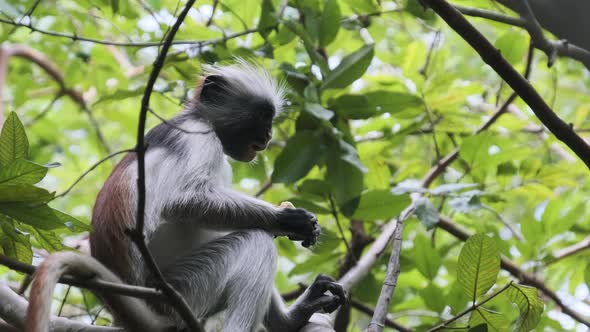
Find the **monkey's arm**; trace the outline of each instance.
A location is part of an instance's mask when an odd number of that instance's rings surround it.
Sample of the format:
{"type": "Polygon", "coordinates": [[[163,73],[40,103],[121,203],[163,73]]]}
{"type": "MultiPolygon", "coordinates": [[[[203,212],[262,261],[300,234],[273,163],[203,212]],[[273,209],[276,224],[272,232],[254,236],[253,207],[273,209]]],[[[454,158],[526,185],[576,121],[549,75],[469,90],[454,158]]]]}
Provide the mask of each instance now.
{"type": "Polygon", "coordinates": [[[262,229],[277,235],[286,236],[293,240],[302,240],[304,246],[314,244],[319,235],[320,229],[315,216],[304,209],[286,208],[277,207],[263,201],[230,189],[210,186],[205,188],[201,187],[197,192],[184,192],[170,199],[162,208],[162,217],[168,220],[178,220],[186,222],[198,222],[202,227],[221,230],[262,229]]]}

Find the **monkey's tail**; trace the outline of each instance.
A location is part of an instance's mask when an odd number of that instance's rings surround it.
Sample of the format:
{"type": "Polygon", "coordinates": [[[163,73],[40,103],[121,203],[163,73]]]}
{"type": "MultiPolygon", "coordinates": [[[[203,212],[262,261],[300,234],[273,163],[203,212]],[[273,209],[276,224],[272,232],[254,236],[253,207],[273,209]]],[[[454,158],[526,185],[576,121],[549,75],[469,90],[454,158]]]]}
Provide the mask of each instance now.
{"type": "MultiPolygon", "coordinates": [[[[124,284],[119,278],[99,262],[90,256],[77,253],[64,251],[49,255],[39,266],[35,272],[30,294],[30,299],[25,326],[25,332],[49,332],[51,306],[54,289],[61,276],[65,274],[70,274],[83,277],[96,278],[108,282],[124,284]]],[[[113,303],[117,303],[116,308],[125,310],[125,325],[129,325],[132,330],[153,330],[163,324],[143,301],[132,297],[109,294],[100,294],[104,297],[108,297],[113,303]]]]}

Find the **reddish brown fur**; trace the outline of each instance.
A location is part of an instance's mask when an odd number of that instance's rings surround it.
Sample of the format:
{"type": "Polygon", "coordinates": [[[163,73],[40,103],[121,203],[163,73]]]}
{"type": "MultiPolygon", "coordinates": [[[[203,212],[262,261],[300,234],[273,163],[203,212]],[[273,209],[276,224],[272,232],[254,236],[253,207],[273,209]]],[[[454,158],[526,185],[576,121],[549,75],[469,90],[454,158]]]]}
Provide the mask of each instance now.
{"type": "Polygon", "coordinates": [[[90,236],[91,255],[101,262],[126,282],[133,282],[130,278],[129,270],[130,264],[129,247],[130,241],[125,232],[134,225],[134,216],[130,213],[131,209],[129,198],[130,189],[129,186],[130,182],[124,173],[125,171],[136,159],[135,153],[129,153],[124,157],[114,169],[101,190],[98,195],[94,206],[92,218],[92,224],[94,231],[90,236]]]}

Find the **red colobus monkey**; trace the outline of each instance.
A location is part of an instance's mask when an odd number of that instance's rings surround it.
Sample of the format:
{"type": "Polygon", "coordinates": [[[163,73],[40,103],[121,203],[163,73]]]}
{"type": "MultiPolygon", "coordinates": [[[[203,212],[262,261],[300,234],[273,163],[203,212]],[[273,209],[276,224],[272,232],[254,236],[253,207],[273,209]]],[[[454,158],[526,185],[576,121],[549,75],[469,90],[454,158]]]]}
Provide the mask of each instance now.
{"type": "MultiPolygon", "coordinates": [[[[166,280],[183,295],[197,317],[206,318],[225,309],[224,332],[255,331],[262,323],[270,331],[297,331],[307,324],[312,314],[321,310],[332,312],[345,301],[345,293],[341,286],[328,277],[320,276],[288,310],[273,286],[277,255],[273,236],[286,236],[307,246],[313,245],[318,239],[320,228],[314,215],[303,209],[278,207],[230,189],[232,172],[225,155],[239,161],[249,162],[268,145],[272,132],[272,120],[283,106],[283,89],[266,71],[242,61],[226,67],[209,66],[193,99],[179,114],[166,123],[159,124],[146,135],[146,185],[145,234],[148,245],[166,280]]],[[[100,191],[93,211],[92,224],[95,230],[90,236],[91,254],[125,282],[136,285],[153,285],[153,281],[138,251],[126,234],[126,230],[134,227],[136,214],[136,188],[137,170],[136,155],[130,152],[116,167],[100,191]]],[[[161,318],[162,325],[183,329],[183,322],[169,305],[161,304],[150,306],[161,318]]],[[[133,322],[116,316],[118,312],[125,314],[123,301],[104,296],[117,320],[131,330],[146,329],[145,322],[133,322]]],[[[152,331],[155,325],[148,325],[152,331]]]]}

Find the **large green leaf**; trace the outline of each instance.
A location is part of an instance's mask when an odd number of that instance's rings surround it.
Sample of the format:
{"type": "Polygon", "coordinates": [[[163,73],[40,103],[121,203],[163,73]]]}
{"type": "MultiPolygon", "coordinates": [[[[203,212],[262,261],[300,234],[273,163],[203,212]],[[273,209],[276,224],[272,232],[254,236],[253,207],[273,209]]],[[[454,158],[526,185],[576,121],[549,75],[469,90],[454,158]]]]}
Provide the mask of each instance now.
{"type": "Polygon", "coordinates": [[[521,285],[512,284],[507,291],[508,298],[519,308],[520,314],[519,318],[514,323],[514,331],[523,332],[527,332],[533,330],[537,325],[541,319],[541,315],[544,310],[544,304],[542,300],[538,295],[537,289],[532,287],[521,285]]]}
{"type": "Polygon", "coordinates": [[[477,326],[482,324],[486,324],[489,331],[495,331],[502,332],[507,330],[509,326],[509,322],[506,316],[501,313],[490,310],[483,307],[479,307],[473,311],[470,317],[469,322],[469,326],[477,326]]]}
{"type": "Polygon", "coordinates": [[[270,29],[276,26],[278,22],[278,18],[272,0],[262,0],[262,7],[261,14],[258,25],[258,31],[265,39],[270,32],[270,29]]]}
{"type": "Polygon", "coordinates": [[[337,0],[325,0],[322,15],[320,22],[319,33],[319,46],[324,47],[330,44],[336,37],[338,33],[340,26],[340,21],[341,17],[340,8],[337,0]]]}
{"type": "Polygon", "coordinates": [[[49,230],[67,227],[64,223],[53,211],[47,204],[36,205],[21,203],[4,203],[0,205],[0,214],[2,214],[18,221],[40,229],[49,230]]]}
{"type": "MultiPolygon", "coordinates": [[[[365,169],[359,159],[356,149],[351,145],[341,140],[336,144],[332,144],[329,149],[326,161],[327,168],[326,179],[332,189],[332,193],[334,196],[338,205],[342,208],[352,200],[359,197],[363,188],[363,180],[365,169]]],[[[354,212],[354,208],[349,207],[342,212],[348,215],[354,212]]]]}
{"type": "Polygon", "coordinates": [[[28,184],[32,185],[42,180],[47,173],[47,168],[41,165],[23,159],[19,159],[9,163],[0,170],[0,186],[28,184]]]}
{"type": "Polygon", "coordinates": [[[15,112],[11,112],[7,117],[5,122],[4,122],[0,136],[0,165],[6,165],[15,160],[26,158],[28,154],[29,143],[23,126],[15,112]]]}
{"type": "Polygon", "coordinates": [[[438,211],[427,197],[421,197],[416,201],[415,206],[414,213],[416,216],[428,230],[433,229],[439,221],[439,215],[438,211]]]}
{"type": "Polygon", "coordinates": [[[330,72],[325,79],[321,88],[324,89],[334,89],[343,88],[349,85],[362,76],[365,72],[370,64],[374,54],[374,44],[366,45],[351,54],[350,54],[343,58],[339,65],[330,72]]]}
{"type": "Polygon", "coordinates": [[[410,108],[418,107],[422,105],[421,98],[412,94],[404,92],[382,90],[378,90],[365,93],[361,95],[357,94],[345,94],[331,101],[331,106],[339,116],[349,119],[366,119],[380,114],[387,113],[395,114],[410,108]]]}
{"type": "Polygon", "coordinates": [[[359,206],[354,213],[353,218],[363,220],[387,220],[396,217],[409,205],[411,201],[408,195],[393,195],[389,190],[375,190],[366,192],[361,195],[359,206]]]}
{"type": "Polygon", "coordinates": [[[293,183],[306,175],[318,162],[321,159],[323,147],[319,140],[320,138],[318,134],[311,131],[302,131],[297,133],[288,140],[286,145],[277,158],[275,162],[274,169],[272,176],[272,181],[276,183],[293,183]]]}
{"type": "Polygon", "coordinates": [[[414,248],[413,253],[415,266],[422,275],[431,280],[435,278],[442,263],[441,258],[436,248],[434,248],[430,239],[423,235],[418,235],[414,240],[414,248]]]}
{"type": "Polygon", "coordinates": [[[467,295],[474,303],[478,297],[485,294],[494,284],[497,278],[500,268],[500,254],[495,240],[484,234],[475,234],[466,241],[460,253],[458,263],[458,279],[467,295]]]}
{"type": "Polygon", "coordinates": [[[67,249],[67,247],[62,244],[62,240],[57,234],[52,231],[48,230],[41,230],[26,224],[19,224],[18,228],[31,234],[36,241],[33,245],[37,247],[43,248],[49,252],[54,252],[67,249]]]}
{"type": "Polygon", "coordinates": [[[18,185],[6,186],[0,185],[0,203],[15,202],[44,203],[46,203],[54,198],[54,194],[49,192],[45,189],[26,184],[24,185],[18,185]]]}
{"type": "Polygon", "coordinates": [[[16,229],[14,223],[10,218],[0,215],[0,252],[7,256],[28,264],[32,264],[32,255],[33,255],[29,236],[24,234],[16,229]]]}

